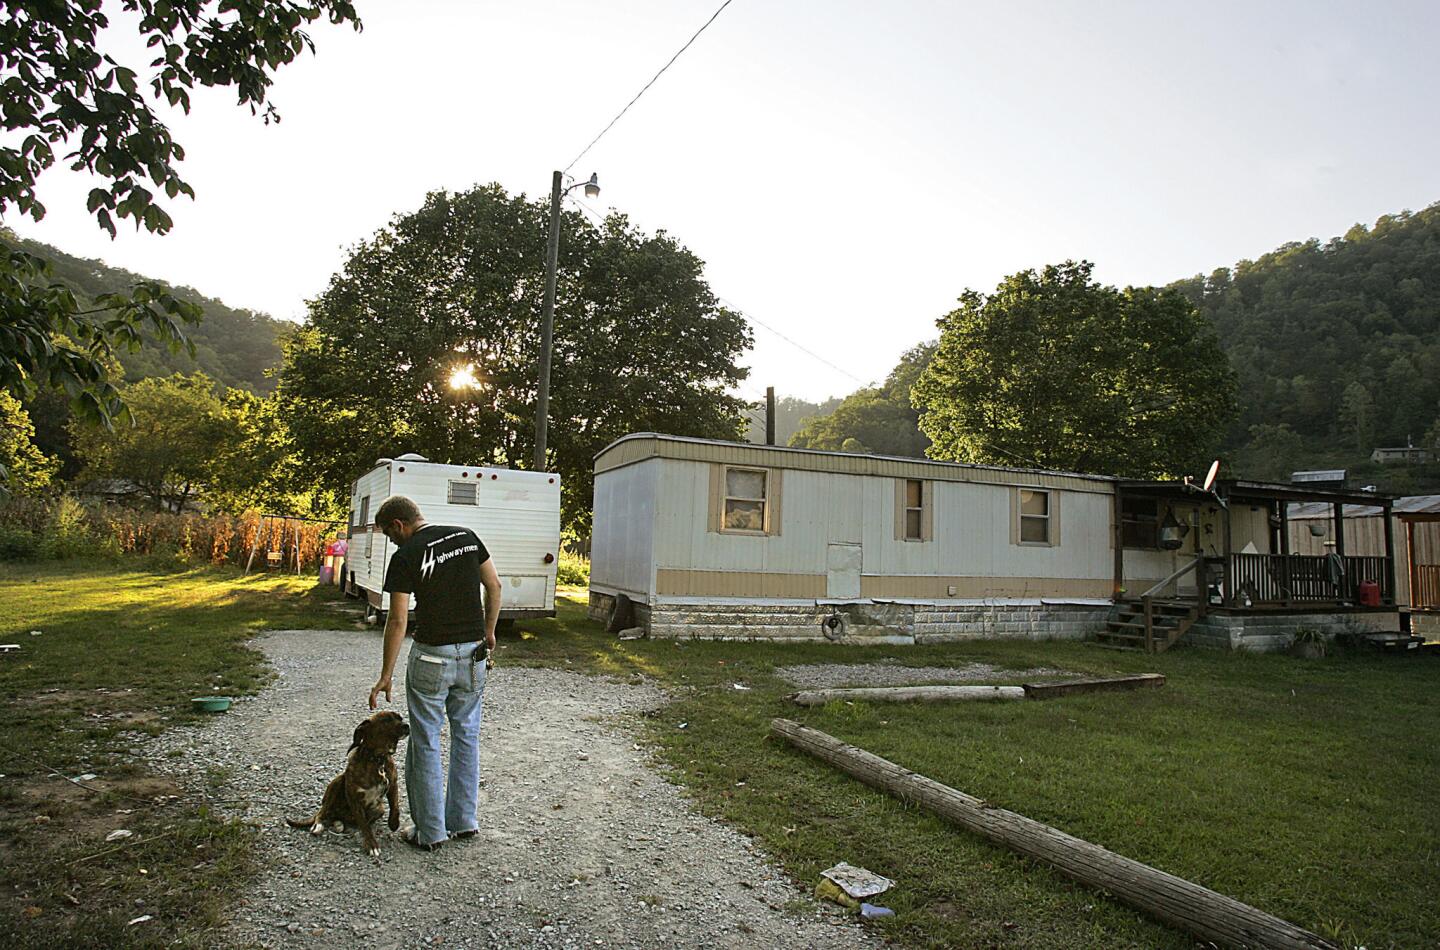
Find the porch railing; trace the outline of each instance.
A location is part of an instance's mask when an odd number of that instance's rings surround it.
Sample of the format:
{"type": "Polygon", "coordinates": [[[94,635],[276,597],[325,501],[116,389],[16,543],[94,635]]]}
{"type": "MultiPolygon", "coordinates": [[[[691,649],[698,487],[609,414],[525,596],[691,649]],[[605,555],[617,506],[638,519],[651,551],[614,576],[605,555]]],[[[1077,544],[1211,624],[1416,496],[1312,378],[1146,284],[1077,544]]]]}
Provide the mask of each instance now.
{"type": "Polygon", "coordinates": [[[1390,588],[1386,559],[1381,556],[1295,555],[1235,553],[1231,557],[1229,590],[1236,605],[1244,604],[1246,596],[1255,604],[1326,603],[1355,602],[1361,581],[1373,581],[1378,585],[1382,603],[1394,603],[1394,592],[1390,588]]]}
{"type": "Polygon", "coordinates": [[[1414,587],[1411,598],[1411,606],[1418,608],[1440,609],[1440,565],[1432,565],[1416,564],[1414,568],[1414,587]]]}

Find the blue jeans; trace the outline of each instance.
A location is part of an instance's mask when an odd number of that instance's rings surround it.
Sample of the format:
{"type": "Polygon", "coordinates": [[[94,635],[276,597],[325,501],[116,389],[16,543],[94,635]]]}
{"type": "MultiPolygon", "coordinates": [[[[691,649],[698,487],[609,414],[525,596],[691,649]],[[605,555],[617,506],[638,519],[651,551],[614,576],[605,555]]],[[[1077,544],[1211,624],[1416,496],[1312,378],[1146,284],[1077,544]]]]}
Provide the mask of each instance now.
{"type": "Polygon", "coordinates": [[[411,721],[405,760],[405,779],[411,817],[416,827],[416,841],[427,844],[446,840],[449,835],[478,829],[479,739],[483,690],[486,676],[485,664],[470,661],[478,642],[432,646],[416,642],[411,645],[406,672],[406,695],[411,721]],[[441,735],[447,717],[450,725],[450,751],[448,784],[442,772],[441,735]]]}

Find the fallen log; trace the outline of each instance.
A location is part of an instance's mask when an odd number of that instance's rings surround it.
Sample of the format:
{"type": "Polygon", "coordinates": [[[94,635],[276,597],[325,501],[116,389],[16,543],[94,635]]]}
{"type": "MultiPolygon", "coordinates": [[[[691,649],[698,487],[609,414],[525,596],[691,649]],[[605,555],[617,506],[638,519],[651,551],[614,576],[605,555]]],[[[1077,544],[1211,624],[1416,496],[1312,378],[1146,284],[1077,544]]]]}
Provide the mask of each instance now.
{"type": "Polygon", "coordinates": [[[880,790],[932,810],[991,841],[1002,844],[1030,858],[1047,863],[1070,878],[1102,890],[1168,924],[1219,944],[1239,948],[1274,948],[1278,950],[1339,950],[1335,944],[1274,916],[1186,880],[1137,862],[1018,814],[997,807],[820,732],[783,718],[771,720],[772,734],[880,790]]]}
{"type": "Polygon", "coordinates": [[[797,704],[803,706],[815,706],[838,700],[878,702],[929,702],[1015,700],[1024,699],[1026,695],[1023,687],[976,685],[940,685],[930,686],[843,688],[821,689],[797,692],[789,697],[797,704]]]}
{"type": "Polygon", "coordinates": [[[1024,684],[1022,688],[1029,699],[1047,699],[1079,693],[1161,687],[1165,684],[1165,675],[1155,673],[1145,673],[1131,676],[1050,683],[1032,684],[1024,684]]]}

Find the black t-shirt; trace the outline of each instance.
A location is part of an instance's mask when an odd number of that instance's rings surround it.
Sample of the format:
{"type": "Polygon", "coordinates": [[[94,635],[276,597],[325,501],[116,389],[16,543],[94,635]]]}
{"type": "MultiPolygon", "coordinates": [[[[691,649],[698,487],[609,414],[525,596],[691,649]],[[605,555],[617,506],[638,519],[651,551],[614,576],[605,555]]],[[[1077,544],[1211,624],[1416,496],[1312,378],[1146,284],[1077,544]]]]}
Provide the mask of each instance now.
{"type": "Polygon", "coordinates": [[[412,633],[417,642],[433,645],[478,641],[484,638],[485,625],[480,566],[491,557],[477,535],[467,527],[424,525],[391,556],[383,587],[384,592],[402,592],[415,594],[416,623],[412,633]]]}

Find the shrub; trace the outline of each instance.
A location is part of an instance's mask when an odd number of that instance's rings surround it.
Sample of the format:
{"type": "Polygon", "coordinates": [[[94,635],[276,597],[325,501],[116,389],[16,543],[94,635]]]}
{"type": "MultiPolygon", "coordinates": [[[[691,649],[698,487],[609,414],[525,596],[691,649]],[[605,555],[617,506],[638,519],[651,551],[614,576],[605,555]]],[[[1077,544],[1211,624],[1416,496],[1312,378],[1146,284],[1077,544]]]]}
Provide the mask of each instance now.
{"type": "Polygon", "coordinates": [[[85,508],[73,496],[61,495],[51,507],[49,520],[40,539],[39,552],[43,558],[63,559],[95,553],[95,546],[85,508]]]}
{"type": "Polygon", "coordinates": [[[0,561],[25,560],[38,557],[38,538],[33,532],[17,526],[0,523],[0,561]]]}
{"type": "Polygon", "coordinates": [[[134,509],[113,504],[85,505],[64,494],[58,498],[14,497],[0,506],[0,561],[37,557],[58,559],[82,556],[119,557],[133,555],[145,557],[152,568],[174,568],[207,563],[246,565],[252,546],[257,546],[256,568],[265,569],[267,551],[281,551],[281,564],[294,571],[297,545],[302,567],[314,570],[322,560],[327,542],[334,536],[332,527],[324,523],[269,518],[263,522],[254,510],[241,515],[154,512],[134,509]]]}
{"type": "Polygon", "coordinates": [[[557,567],[557,583],[561,585],[574,586],[588,586],[590,575],[590,560],[584,556],[567,551],[562,548],[557,567]]]}

